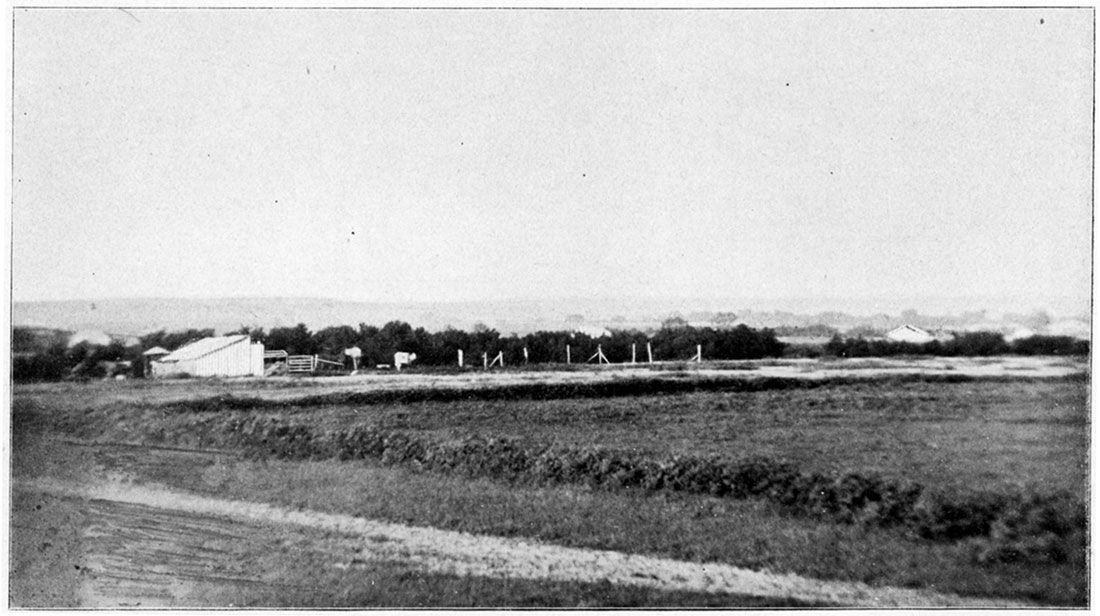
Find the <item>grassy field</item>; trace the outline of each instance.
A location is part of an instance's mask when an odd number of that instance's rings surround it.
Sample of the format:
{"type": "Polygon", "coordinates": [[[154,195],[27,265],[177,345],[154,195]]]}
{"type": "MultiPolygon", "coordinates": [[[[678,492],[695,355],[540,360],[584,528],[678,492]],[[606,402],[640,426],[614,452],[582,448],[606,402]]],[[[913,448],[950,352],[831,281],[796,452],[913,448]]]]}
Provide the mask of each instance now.
{"type": "Polygon", "coordinates": [[[607,447],[656,456],[695,454],[740,458],[759,455],[788,460],[806,470],[830,473],[853,471],[877,473],[949,488],[1008,489],[1038,487],[1080,490],[1087,482],[1088,419],[1087,392],[1077,385],[1055,382],[1015,382],[934,383],[860,384],[835,388],[737,393],[710,393],[587,400],[454,402],[443,404],[425,403],[363,407],[287,408],[280,413],[308,413],[312,421],[345,424],[369,422],[390,428],[429,433],[442,438],[473,434],[492,434],[577,447],[607,447]]]}
{"type": "MultiPolygon", "coordinates": [[[[154,443],[210,450],[231,447],[223,427],[234,418],[266,416],[319,431],[369,425],[443,443],[457,443],[470,436],[512,438],[524,443],[579,449],[610,449],[657,460],[685,454],[735,460],[758,455],[790,462],[803,471],[830,474],[857,472],[922,483],[944,493],[979,491],[1010,494],[1062,491],[1084,495],[1088,485],[1088,386],[1084,378],[928,380],[888,378],[756,391],[700,391],[551,399],[498,399],[476,395],[444,401],[380,401],[359,404],[295,403],[319,389],[281,382],[226,387],[207,382],[161,384],[70,384],[16,388],[14,403],[17,429],[113,442],[154,443]],[[254,408],[189,403],[224,394],[279,402],[254,408]]],[[[877,584],[922,587],[967,595],[1020,597],[1058,605],[1084,605],[1087,601],[1087,569],[1083,552],[1062,563],[978,562],[972,542],[929,542],[903,532],[798,517],[764,501],[576,485],[540,486],[423,472],[376,461],[249,460],[232,451],[198,459],[139,447],[100,455],[100,463],[126,469],[144,480],[223,496],[326,510],[463,531],[535,538],[571,546],[610,549],[877,584]]],[[[677,599],[653,596],[628,605],[674,605],[677,599]]],[[[485,605],[542,605],[539,601],[511,603],[487,598],[485,605]]],[[[684,596],[685,605],[727,605],[684,596]]],[[[438,605],[478,605],[458,597],[438,605]]],[[[579,594],[576,599],[547,605],[585,604],[579,594]]],[[[271,597],[257,604],[281,604],[271,597]]]]}
{"type": "MultiPolygon", "coordinates": [[[[1083,381],[1060,379],[973,380],[961,382],[874,380],[845,381],[834,386],[741,392],[713,392],[592,398],[389,402],[355,405],[297,405],[292,397],[274,406],[218,411],[224,415],[281,417],[323,428],[368,424],[449,441],[470,435],[511,437],[537,444],[608,448],[657,457],[688,454],[742,458],[759,455],[789,461],[806,471],[875,473],[953,490],[1083,489],[1087,484],[1088,424],[1088,390],[1083,381]]],[[[159,426],[175,441],[191,445],[217,441],[217,434],[206,434],[201,423],[202,413],[166,412],[154,389],[142,389],[136,400],[123,387],[117,399],[71,395],[65,390],[16,397],[16,407],[42,407],[74,413],[89,434],[124,439],[131,433],[149,439],[148,427],[159,426]],[[101,408],[99,413],[84,415],[84,408],[101,408]]]]}

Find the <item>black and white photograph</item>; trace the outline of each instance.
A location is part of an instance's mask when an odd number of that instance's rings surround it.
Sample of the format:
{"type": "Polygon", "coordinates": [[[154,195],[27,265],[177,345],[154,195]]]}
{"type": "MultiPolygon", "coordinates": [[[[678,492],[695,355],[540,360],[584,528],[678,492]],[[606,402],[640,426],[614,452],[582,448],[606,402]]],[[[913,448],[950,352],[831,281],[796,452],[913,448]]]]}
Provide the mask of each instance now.
{"type": "Polygon", "coordinates": [[[1086,609],[1091,608],[1091,343],[1094,248],[1096,7],[1089,5],[918,6],[422,5],[46,5],[10,5],[9,372],[6,421],[8,610],[458,610],[1086,609]]]}

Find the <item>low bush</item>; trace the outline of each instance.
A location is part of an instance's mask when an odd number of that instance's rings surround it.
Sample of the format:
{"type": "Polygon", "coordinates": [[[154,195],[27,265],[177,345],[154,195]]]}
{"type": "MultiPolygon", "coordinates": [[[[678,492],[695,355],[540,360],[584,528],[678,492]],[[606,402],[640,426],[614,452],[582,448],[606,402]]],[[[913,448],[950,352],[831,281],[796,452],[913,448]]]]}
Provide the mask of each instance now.
{"type": "Polygon", "coordinates": [[[986,493],[976,493],[962,497],[947,498],[940,494],[930,492],[922,495],[915,505],[911,514],[911,526],[919,537],[936,540],[955,540],[988,534],[998,515],[1005,507],[1007,498],[1001,495],[986,493]]]}
{"type": "Polygon", "coordinates": [[[63,353],[38,353],[34,354],[12,354],[12,380],[17,383],[56,381],[60,380],[69,375],[71,367],[69,366],[63,353]]]}
{"type": "Polygon", "coordinates": [[[1087,512],[1084,503],[1065,494],[1050,495],[1032,495],[1006,504],[990,525],[990,533],[975,542],[977,559],[982,562],[1064,562],[1076,559],[1083,559],[1087,552],[1087,512]]]}
{"type": "Polygon", "coordinates": [[[1021,355],[1069,355],[1088,356],[1090,347],[1089,341],[1076,339],[1068,336],[1049,336],[1037,335],[1016,340],[1011,343],[1012,352],[1021,355]]]}

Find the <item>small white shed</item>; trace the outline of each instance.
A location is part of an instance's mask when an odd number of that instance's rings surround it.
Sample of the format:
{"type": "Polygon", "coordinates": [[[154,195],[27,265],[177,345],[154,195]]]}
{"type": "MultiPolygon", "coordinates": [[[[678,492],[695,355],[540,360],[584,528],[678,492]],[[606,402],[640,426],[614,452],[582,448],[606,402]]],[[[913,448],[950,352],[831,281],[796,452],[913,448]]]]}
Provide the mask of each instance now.
{"type": "Polygon", "coordinates": [[[159,377],[178,375],[187,375],[199,377],[221,376],[225,377],[240,376],[262,376],[264,368],[263,364],[264,348],[262,343],[252,342],[250,336],[244,334],[204,338],[188,344],[165,356],[151,362],[152,376],[159,377]]]}

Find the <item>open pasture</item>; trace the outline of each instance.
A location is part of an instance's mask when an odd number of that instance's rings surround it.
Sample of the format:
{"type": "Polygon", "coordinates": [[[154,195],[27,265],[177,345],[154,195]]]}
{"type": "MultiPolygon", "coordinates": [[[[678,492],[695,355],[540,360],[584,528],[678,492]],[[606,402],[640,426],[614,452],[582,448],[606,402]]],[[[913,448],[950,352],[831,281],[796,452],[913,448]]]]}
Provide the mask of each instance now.
{"type": "MultiPolygon", "coordinates": [[[[319,452],[277,461],[251,460],[265,451],[232,433],[234,425],[258,421],[293,428],[272,438],[316,437],[363,429],[442,447],[462,447],[472,439],[503,439],[523,447],[622,453],[643,460],[764,458],[789,463],[805,474],[880,476],[899,483],[917,482],[938,493],[1074,494],[1084,501],[1088,483],[1088,388],[1085,376],[1042,378],[958,375],[949,370],[905,375],[875,373],[881,366],[852,367],[860,376],[834,376],[829,366],[800,371],[810,379],[760,377],[764,364],[738,370],[612,371],[501,374],[492,379],[467,375],[404,374],[373,377],[386,386],[364,387],[372,379],[319,379],[308,381],[193,381],[17,386],[13,414],[16,432],[98,443],[94,462],[141,481],[230,498],[494,535],[530,537],[559,544],[799,573],[819,578],[934,589],[971,596],[1008,597],[1062,605],[1083,605],[1087,586],[1084,554],[1072,554],[1067,561],[1020,562],[978,559],[978,543],[921,539],[900,528],[874,528],[803,517],[768,501],[570,484],[518,483],[483,473],[476,478],[393,456],[343,461],[319,452]],[[210,452],[198,457],[183,453],[168,464],[151,464],[163,446],[210,452]]],[[[46,459],[19,467],[47,474],[60,467],[46,459]]],[[[416,603],[406,596],[382,595],[370,604],[416,603]]],[[[495,596],[494,605],[525,604],[495,596]]],[[[470,595],[459,603],[478,605],[470,595]]]]}
{"type": "Polygon", "coordinates": [[[685,455],[738,459],[759,456],[788,461],[810,472],[877,474],[951,490],[1083,490],[1087,484],[1088,392],[1084,378],[989,378],[950,374],[869,375],[766,381],[751,372],[614,373],[555,373],[540,381],[540,373],[516,373],[477,378],[416,375],[385,379],[385,387],[354,386],[350,379],[315,379],[311,381],[180,381],[172,382],[67,384],[18,388],[16,404],[83,413],[89,407],[104,410],[81,421],[94,423],[109,438],[168,433],[171,441],[195,444],[219,442],[218,429],[193,422],[208,410],[245,417],[261,415],[309,425],[320,430],[370,425],[445,441],[471,436],[515,438],[528,444],[616,450],[657,458],[685,455]],[[164,417],[165,407],[178,411],[164,417]]]}
{"type": "Polygon", "coordinates": [[[809,389],[785,389],[751,392],[712,392],[585,399],[545,400],[482,400],[360,406],[289,407],[262,411],[286,416],[307,415],[312,423],[342,427],[365,423],[426,435],[443,440],[472,435],[509,437],[533,444],[620,450],[655,458],[691,455],[737,459],[758,456],[791,461],[803,470],[833,474],[845,472],[873,473],[950,489],[1083,489],[1087,484],[1088,421],[1087,392],[1078,382],[1048,381],[897,382],[868,382],[809,389]]]}

